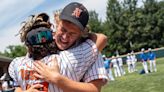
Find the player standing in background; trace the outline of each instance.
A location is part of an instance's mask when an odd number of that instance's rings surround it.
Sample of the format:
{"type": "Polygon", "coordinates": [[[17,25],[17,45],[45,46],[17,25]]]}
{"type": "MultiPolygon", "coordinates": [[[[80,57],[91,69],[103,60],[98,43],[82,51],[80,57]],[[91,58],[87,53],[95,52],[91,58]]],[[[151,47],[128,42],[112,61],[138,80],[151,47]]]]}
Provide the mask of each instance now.
{"type": "Polygon", "coordinates": [[[128,53],[126,58],[126,62],[128,66],[128,72],[130,73],[134,72],[133,71],[132,61],[130,53],[128,53]]]}
{"type": "Polygon", "coordinates": [[[117,58],[118,64],[121,74],[121,75],[125,75],[125,71],[123,67],[123,62],[122,58],[118,55],[116,56],[117,58]]]}
{"type": "Polygon", "coordinates": [[[112,56],[111,61],[113,65],[115,77],[120,77],[121,75],[120,70],[118,65],[117,58],[114,56],[112,56]]]}
{"type": "Polygon", "coordinates": [[[133,71],[137,71],[136,66],[137,59],[133,51],[131,53],[131,59],[132,63],[133,71]]]}
{"type": "Polygon", "coordinates": [[[109,79],[113,81],[114,81],[114,79],[112,71],[112,64],[110,59],[106,58],[106,56],[105,55],[101,56],[103,57],[104,63],[105,68],[108,74],[109,79]]]}
{"type": "Polygon", "coordinates": [[[156,63],[156,57],[155,53],[152,52],[151,48],[149,48],[148,51],[148,59],[150,66],[150,72],[153,72],[153,69],[156,73],[157,72],[156,63]]]}
{"type": "Polygon", "coordinates": [[[148,74],[149,72],[148,73],[148,68],[147,63],[148,57],[146,53],[144,48],[142,48],[141,51],[140,58],[145,72],[146,73],[148,74]]]}

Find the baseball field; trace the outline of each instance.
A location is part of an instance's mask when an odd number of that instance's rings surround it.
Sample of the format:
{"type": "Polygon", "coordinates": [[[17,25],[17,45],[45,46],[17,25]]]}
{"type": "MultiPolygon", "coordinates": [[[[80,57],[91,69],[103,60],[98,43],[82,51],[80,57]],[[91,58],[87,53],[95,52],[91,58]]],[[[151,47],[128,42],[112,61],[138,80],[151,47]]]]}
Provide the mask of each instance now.
{"type": "Polygon", "coordinates": [[[155,72],[147,74],[139,74],[139,72],[142,68],[142,66],[140,62],[137,63],[137,67],[138,71],[133,73],[127,73],[127,66],[125,65],[124,67],[126,71],[126,74],[125,75],[121,77],[115,78],[115,81],[111,81],[107,83],[108,84],[104,86],[101,92],[164,92],[164,85],[163,87],[164,83],[164,58],[161,58],[157,59],[157,72],[155,72]]]}

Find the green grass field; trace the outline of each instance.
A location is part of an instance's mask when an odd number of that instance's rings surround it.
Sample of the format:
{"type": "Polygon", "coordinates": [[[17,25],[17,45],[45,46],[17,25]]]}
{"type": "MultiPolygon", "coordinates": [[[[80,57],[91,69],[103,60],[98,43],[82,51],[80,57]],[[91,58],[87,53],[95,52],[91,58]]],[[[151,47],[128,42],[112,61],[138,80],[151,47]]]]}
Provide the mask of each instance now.
{"type": "MultiPolygon", "coordinates": [[[[126,75],[123,76],[115,79],[115,81],[111,81],[107,83],[108,84],[104,86],[101,92],[164,92],[164,85],[163,87],[164,83],[164,58],[161,58],[157,59],[157,72],[150,73],[148,74],[144,74],[140,75],[138,70],[138,72],[131,73],[127,73],[127,66],[125,66],[126,71],[126,75]]],[[[142,69],[142,67],[141,63],[137,63],[137,69],[140,70],[142,69]]]]}

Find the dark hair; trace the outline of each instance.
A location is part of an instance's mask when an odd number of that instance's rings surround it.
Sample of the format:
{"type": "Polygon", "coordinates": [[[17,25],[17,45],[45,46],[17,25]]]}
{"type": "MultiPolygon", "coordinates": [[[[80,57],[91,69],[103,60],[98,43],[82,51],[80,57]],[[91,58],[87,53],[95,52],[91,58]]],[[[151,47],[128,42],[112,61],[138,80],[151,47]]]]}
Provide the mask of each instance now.
{"type": "Polygon", "coordinates": [[[24,24],[20,30],[19,32],[20,36],[21,42],[24,42],[26,38],[27,33],[33,29],[39,28],[40,27],[51,28],[52,25],[49,21],[49,16],[45,13],[41,13],[37,15],[31,15],[30,17],[27,21],[21,22],[24,24]]]}

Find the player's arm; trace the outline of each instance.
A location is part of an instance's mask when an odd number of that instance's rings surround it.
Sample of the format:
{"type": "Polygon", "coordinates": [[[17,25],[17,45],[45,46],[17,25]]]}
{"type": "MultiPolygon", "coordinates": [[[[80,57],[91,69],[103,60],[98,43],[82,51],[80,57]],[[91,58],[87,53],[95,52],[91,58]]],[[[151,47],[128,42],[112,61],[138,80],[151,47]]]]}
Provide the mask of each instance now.
{"type": "Polygon", "coordinates": [[[15,91],[13,92],[22,92],[24,91],[20,88],[22,87],[15,87],[15,91]]]}
{"type": "Polygon", "coordinates": [[[103,60],[100,54],[99,53],[98,57],[95,62],[86,72],[82,79],[85,82],[78,82],[71,80],[66,77],[60,77],[58,78],[62,81],[58,81],[60,82],[58,86],[63,88],[64,92],[66,89],[66,92],[100,92],[103,85],[105,85],[107,81],[107,77],[105,71],[104,65],[102,61],[103,61],[103,60]],[[64,88],[63,86],[64,84],[64,88]],[[70,85],[71,84],[73,85],[70,85]]]}
{"type": "Polygon", "coordinates": [[[105,47],[107,44],[107,36],[101,33],[89,33],[89,38],[94,42],[95,42],[97,47],[99,51],[102,51],[105,47]]]}
{"type": "Polygon", "coordinates": [[[113,64],[110,60],[111,64],[110,62],[110,69],[112,69],[113,64]]]}
{"type": "Polygon", "coordinates": [[[56,60],[52,60],[51,66],[52,66],[54,67],[50,67],[39,61],[38,62],[34,62],[34,69],[37,73],[34,74],[35,77],[42,79],[48,82],[52,83],[63,90],[65,92],[100,92],[101,88],[106,82],[101,79],[96,79],[98,80],[91,81],[87,83],[83,82],[78,82],[70,79],[64,76],[59,73],[60,69],[59,71],[59,66],[58,66],[56,58],[54,59],[56,60]]]}
{"type": "Polygon", "coordinates": [[[101,88],[105,83],[106,82],[100,79],[95,80],[88,83],[82,82],[78,82],[71,80],[64,76],[60,75],[57,77],[52,78],[55,79],[51,81],[65,92],[100,92],[101,90],[101,88]],[[57,78],[58,81],[56,81],[57,78]]]}

